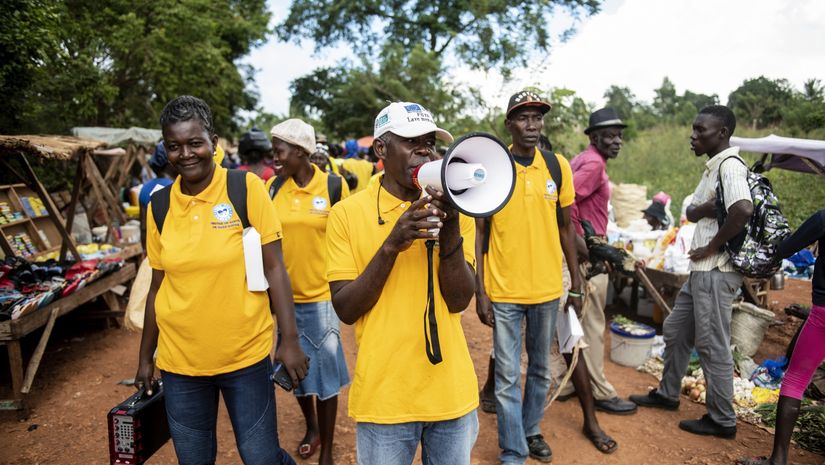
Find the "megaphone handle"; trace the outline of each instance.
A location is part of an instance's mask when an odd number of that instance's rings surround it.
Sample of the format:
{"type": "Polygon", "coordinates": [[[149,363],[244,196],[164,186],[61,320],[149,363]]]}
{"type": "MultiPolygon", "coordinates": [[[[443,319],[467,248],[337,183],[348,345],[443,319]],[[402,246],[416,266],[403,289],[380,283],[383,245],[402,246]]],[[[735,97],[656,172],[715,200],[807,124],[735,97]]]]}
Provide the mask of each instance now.
{"type": "MultiPolygon", "coordinates": [[[[428,218],[427,216],[427,221],[436,224],[442,220],[437,216],[429,216],[428,218]]],[[[428,233],[429,231],[435,238],[440,232],[440,228],[435,227],[437,228],[434,228],[428,229],[428,233]]]]}

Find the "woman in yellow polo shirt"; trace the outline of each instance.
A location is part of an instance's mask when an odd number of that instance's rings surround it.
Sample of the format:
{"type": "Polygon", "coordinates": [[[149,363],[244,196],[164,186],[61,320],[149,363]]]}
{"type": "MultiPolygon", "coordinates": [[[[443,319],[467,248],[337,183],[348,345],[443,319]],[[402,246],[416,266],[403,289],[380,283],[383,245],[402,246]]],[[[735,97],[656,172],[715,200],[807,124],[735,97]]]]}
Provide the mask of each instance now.
{"type": "Polygon", "coordinates": [[[271,355],[275,333],[271,312],[277,315],[281,344],[274,353],[296,385],[306,374],[309,362],[299,346],[289,281],[281,255],[281,225],[260,179],[217,167],[212,157],[217,143],[209,107],[202,99],[184,95],[169,102],[161,113],[160,122],[168,159],[180,174],[172,185],[154,194],[147,213],[147,243],[149,263],[154,272],[147,300],[136,385],[152,395],[155,363],[160,370],[170,431],[180,464],[214,464],[217,450],[216,425],[219,392],[223,396],[232,424],[239,453],[245,465],[295,464],[291,457],[278,444],[271,355]],[[265,278],[269,287],[268,293],[248,291],[242,235],[245,221],[260,233],[265,278]],[[244,205],[237,195],[231,200],[227,184],[246,190],[244,205]],[[157,361],[152,359],[157,348],[157,361]]]}
{"type": "Polygon", "coordinates": [[[283,247],[286,267],[291,279],[300,344],[312,361],[308,375],[294,391],[306,421],[306,433],[298,448],[298,454],[306,459],[321,445],[319,464],[332,465],[332,450],[338,395],[341,388],[349,383],[349,377],[340,339],[339,320],[331,304],[331,296],[325,274],[326,259],[325,234],[328,215],[333,204],[349,194],[347,184],[339,177],[326,173],[309,160],[316,148],[314,128],[300,119],[290,119],[273,127],[271,131],[273,151],[276,163],[281,166],[279,178],[269,191],[284,228],[283,247]]]}

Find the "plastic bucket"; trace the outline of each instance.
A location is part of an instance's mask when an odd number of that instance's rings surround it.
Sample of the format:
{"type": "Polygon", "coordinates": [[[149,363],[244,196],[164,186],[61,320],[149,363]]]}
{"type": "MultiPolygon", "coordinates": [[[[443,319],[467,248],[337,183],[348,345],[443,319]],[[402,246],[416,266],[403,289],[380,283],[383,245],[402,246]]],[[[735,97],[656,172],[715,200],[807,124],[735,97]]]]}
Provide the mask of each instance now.
{"type": "Polygon", "coordinates": [[[656,333],[655,329],[645,325],[639,324],[640,327],[649,330],[644,334],[638,335],[629,333],[625,331],[615,323],[610,323],[611,337],[611,360],[616,363],[621,365],[635,368],[641,365],[649,358],[656,333]]]}

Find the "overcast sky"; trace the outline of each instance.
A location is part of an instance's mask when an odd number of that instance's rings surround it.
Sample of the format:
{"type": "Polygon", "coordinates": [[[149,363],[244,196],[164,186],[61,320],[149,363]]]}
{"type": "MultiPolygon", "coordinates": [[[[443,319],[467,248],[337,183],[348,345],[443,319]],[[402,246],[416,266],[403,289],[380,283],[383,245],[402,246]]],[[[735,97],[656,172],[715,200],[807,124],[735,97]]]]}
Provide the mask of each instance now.
{"type": "MultiPolygon", "coordinates": [[[[578,95],[598,106],[604,104],[603,93],[612,84],[629,87],[639,99],[650,102],[664,76],[668,76],[680,94],[686,89],[696,92],[719,95],[722,103],[726,103],[728,94],[746,79],[764,75],[770,78],[787,78],[797,89],[809,78],[818,78],[825,82],[825,0],[606,0],[600,13],[584,20],[578,25],[578,32],[569,42],[555,45],[549,56],[515,72],[512,80],[506,83],[495,73],[472,72],[465,69],[453,69],[453,80],[480,88],[485,98],[493,105],[504,106],[509,95],[525,85],[539,85],[543,88],[565,87],[576,91],[578,95]]],[[[258,70],[256,80],[262,108],[271,113],[284,114],[288,112],[290,80],[309,73],[317,67],[331,64],[350,56],[346,46],[313,55],[313,43],[290,44],[278,42],[274,36],[268,43],[252,52],[249,60],[258,70]]],[[[290,4],[289,0],[269,0],[275,25],[283,19],[290,4]]]]}

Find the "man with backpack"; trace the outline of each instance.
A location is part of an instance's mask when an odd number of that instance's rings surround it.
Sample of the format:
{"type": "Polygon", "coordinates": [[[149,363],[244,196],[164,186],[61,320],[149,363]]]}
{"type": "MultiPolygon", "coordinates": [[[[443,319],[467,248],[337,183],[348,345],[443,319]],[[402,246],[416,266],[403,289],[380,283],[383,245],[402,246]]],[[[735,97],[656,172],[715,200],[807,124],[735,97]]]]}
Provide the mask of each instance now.
{"type": "Polygon", "coordinates": [[[697,223],[690,251],[690,276],[678,294],[672,312],[664,322],[663,329],[665,344],[663,377],[658,387],[647,394],[630,396],[631,400],[641,406],[678,410],[682,378],[685,374],[692,349],[696,348],[707,385],[706,401],[708,413],[698,420],[684,420],[679,423],[680,428],[691,433],[733,439],[736,435],[736,418],[733,406],[733,360],[730,348],[730,328],[733,297],[742,284],[742,275],[735,269],[723,247],[743,231],[753,212],[753,204],[748,179],[749,171],[739,156],[739,147],[730,147],[730,138],[736,126],[734,113],[726,106],[714,105],[703,108],[694,121],[690,145],[696,156],[708,155],[704,173],[693,195],[693,202],[687,209],[687,219],[697,223]],[[725,196],[721,200],[717,194],[717,186],[725,196]],[[720,226],[720,216],[726,217],[720,226]]]}
{"type": "MultiPolygon", "coordinates": [[[[538,147],[544,116],[551,108],[536,93],[524,90],[510,97],[504,124],[512,136],[511,151],[515,159],[516,179],[513,194],[507,205],[490,219],[477,221],[476,259],[478,264],[476,292],[477,311],[482,322],[494,327],[495,376],[494,386],[501,464],[523,464],[528,457],[544,462],[552,461],[552,451],[540,432],[540,422],[544,413],[546,397],[551,383],[550,354],[556,320],[563,294],[562,260],[566,256],[571,275],[572,290],[581,289],[569,209],[575,197],[570,166],[564,157],[550,152],[542,152],[538,147]],[[527,376],[522,397],[520,366],[523,335],[528,357],[527,376]],[[526,319],[526,336],[521,330],[526,319]]],[[[588,384],[584,382],[585,433],[603,453],[616,450],[617,443],[602,431],[595,417],[588,384]]],[[[577,312],[581,309],[580,295],[572,291],[564,309],[570,306],[577,312]]],[[[577,380],[586,379],[586,367],[579,366],[577,380]]]]}
{"type": "MultiPolygon", "coordinates": [[[[571,160],[576,197],[571,213],[576,232],[576,245],[580,263],[584,263],[590,259],[584,236],[584,231],[580,221],[585,220],[589,222],[598,236],[605,236],[608,222],[608,203],[610,196],[610,181],[606,171],[607,161],[618,157],[622,144],[623,130],[626,126],[613,108],[603,108],[591,113],[589,123],[584,132],[589,138],[590,144],[586,149],[571,160]]],[[[634,403],[619,398],[616,391],[604,374],[604,354],[605,308],[609,279],[607,274],[603,273],[590,277],[581,290],[583,297],[582,328],[588,348],[581,353],[587,364],[596,409],[612,414],[623,415],[636,413],[637,407],[634,403]]],[[[573,386],[568,384],[560,391],[559,399],[565,400],[575,394],[573,386]]],[[[583,266],[579,271],[583,276],[587,271],[583,266]]]]}

